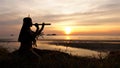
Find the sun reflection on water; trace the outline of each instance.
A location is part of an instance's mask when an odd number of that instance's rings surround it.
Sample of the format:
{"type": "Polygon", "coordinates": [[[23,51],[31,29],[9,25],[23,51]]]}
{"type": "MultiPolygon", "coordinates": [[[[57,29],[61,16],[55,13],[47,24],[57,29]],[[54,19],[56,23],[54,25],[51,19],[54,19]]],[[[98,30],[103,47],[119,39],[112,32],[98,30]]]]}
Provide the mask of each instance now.
{"type": "Polygon", "coordinates": [[[70,40],[71,39],[70,36],[66,36],[66,40],[70,40]]]}

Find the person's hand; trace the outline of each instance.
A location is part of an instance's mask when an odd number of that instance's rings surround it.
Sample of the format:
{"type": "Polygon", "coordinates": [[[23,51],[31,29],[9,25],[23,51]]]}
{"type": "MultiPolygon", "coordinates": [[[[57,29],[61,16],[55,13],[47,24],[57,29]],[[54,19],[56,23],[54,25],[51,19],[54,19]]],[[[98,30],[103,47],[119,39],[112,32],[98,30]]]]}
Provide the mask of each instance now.
{"type": "Polygon", "coordinates": [[[45,25],[44,21],[42,24],[43,25],[45,25]]]}
{"type": "Polygon", "coordinates": [[[39,27],[38,23],[35,23],[35,27],[38,28],[39,28],[39,27]]]}

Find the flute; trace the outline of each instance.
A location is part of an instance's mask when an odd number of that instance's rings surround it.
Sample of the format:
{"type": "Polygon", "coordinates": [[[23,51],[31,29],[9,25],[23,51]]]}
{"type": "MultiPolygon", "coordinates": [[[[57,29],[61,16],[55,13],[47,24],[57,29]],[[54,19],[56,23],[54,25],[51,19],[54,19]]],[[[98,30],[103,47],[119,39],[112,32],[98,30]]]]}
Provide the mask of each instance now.
{"type": "MultiPolygon", "coordinates": [[[[49,23],[44,23],[45,26],[46,25],[52,25],[49,23]]],[[[43,25],[44,24],[37,24],[38,25],[43,25]]],[[[32,24],[32,25],[36,25],[36,24],[32,24]]]]}

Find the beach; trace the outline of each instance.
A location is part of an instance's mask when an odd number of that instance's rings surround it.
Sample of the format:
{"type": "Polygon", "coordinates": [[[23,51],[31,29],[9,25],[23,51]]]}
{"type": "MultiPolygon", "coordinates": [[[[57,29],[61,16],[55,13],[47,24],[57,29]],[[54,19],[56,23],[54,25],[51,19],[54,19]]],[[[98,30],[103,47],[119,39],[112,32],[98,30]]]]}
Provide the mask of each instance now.
{"type": "MultiPolygon", "coordinates": [[[[0,65],[1,67],[10,68],[8,67],[15,68],[35,68],[70,68],[89,68],[93,67],[98,68],[113,68],[120,67],[119,62],[120,64],[120,59],[117,57],[120,56],[120,42],[118,39],[114,40],[109,39],[99,40],[91,39],[93,40],[87,39],[74,39],[76,38],[70,39],[71,38],[67,39],[59,38],[56,39],[51,36],[48,38],[39,38],[37,41],[37,47],[33,47],[33,49],[40,57],[38,58],[41,58],[36,60],[38,61],[34,61],[35,58],[29,58],[33,55],[27,55],[27,53],[22,56],[19,55],[17,51],[20,45],[20,44],[17,40],[17,36],[16,38],[12,38],[6,39],[7,38],[1,39],[0,40],[0,65]]],[[[58,36],[53,36],[56,37],[58,36]]]]}
{"type": "Polygon", "coordinates": [[[120,59],[117,57],[120,56],[120,51],[114,51],[110,52],[107,56],[103,57],[104,56],[100,54],[98,57],[99,57],[99,58],[87,56],[86,57],[84,56],[85,57],[81,56],[74,56],[70,54],[58,51],[50,50],[43,49],[39,49],[33,48],[34,51],[39,55],[39,59],[36,60],[38,61],[34,60],[37,58],[31,58],[32,55],[29,55],[29,53],[26,53],[23,55],[22,56],[18,54],[18,51],[16,50],[12,52],[10,52],[4,48],[0,47],[0,67],[5,68],[62,68],[60,67],[65,68],[81,68],[79,67],[84,68],[94,68],[92,67],[97,68],[119,68],[120,66],[120,59]]]}
{"type": "MultiPolygon", "coordinates": [[[[70,54],[78,56],[98,56],[99,54],[103,54],[105,57],[109,52],[114,51],[120,51],[120,40],[118,35],[118,37],[114,36],[44,36],[44,38],[42,38],[40,37],[37,41],[37,47],[34,48],[42,49],[53,50],[60,51],[70,54]]],[[[13,51],[18,49],[20,45],[21,44],[17,41],[17,37],[13,37],[15,38],[3,39],[1,39],[0,43],[0,47],[1,46],[5,47],[12,52],[13,51]]]]}

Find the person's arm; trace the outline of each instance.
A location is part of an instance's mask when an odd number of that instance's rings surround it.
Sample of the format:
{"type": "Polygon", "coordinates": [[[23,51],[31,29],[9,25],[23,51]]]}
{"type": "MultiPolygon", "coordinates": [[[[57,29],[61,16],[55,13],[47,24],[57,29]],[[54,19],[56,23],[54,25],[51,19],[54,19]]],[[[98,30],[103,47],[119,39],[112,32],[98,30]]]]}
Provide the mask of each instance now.
{"type": "Polygon", "coordinates": [[[41,28],[38,32],[37,35],[40,35],[44,28],[45,24],[46,23],[42,23],[42,27],[41,28]]]}
{"type": "Polygon", "coordinates": [[[36,31],[31,33],[33,33],[33,38],[35,39],[39,30],[39,26],[36,22],[34,25],[36,27],[36,31]]]}
{"type": "Polygon", "coordinates": [[[39,30],[39,26],[36,22],[35,26],[36,28],[35,34],[37,34],[39,30]]]}
{"type": "Polygon", "coordinates": [[[37,24],[35,24],[36,28],[37,28],[35,34],[35,38],[38,34],[39,36],[44,28],[45,23],[42,23],[42,26],[40,30],[39,29],[39,25],[37,24]]]}

